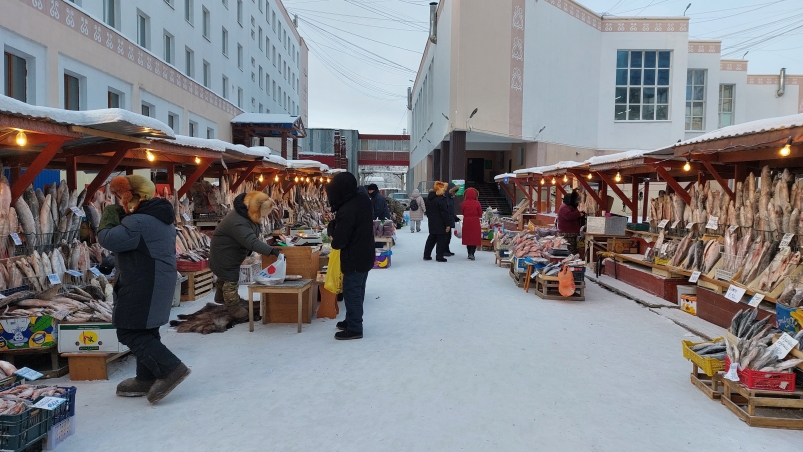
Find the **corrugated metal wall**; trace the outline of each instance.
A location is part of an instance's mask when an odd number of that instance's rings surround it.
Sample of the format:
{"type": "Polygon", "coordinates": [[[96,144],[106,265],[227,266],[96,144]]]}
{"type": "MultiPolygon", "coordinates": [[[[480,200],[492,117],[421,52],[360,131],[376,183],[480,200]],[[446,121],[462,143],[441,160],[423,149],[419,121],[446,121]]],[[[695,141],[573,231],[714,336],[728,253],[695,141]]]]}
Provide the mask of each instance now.
{"type": "MultiPolygon", "coordinates": [[[[34,190],[38,188],[44,191],[45,187],[51,184],[60,182],[60,170],[49,170],[45,169],[36,177],[33,183],[34,190]]],[[[6,168],[3,171],[3,175],[8,179],[10,184],[13,184],[14,181],[10,180],[10,169],[6,168]]],[[[26,168],[21,169],[21,174],[25,174],[26,168]]]]}

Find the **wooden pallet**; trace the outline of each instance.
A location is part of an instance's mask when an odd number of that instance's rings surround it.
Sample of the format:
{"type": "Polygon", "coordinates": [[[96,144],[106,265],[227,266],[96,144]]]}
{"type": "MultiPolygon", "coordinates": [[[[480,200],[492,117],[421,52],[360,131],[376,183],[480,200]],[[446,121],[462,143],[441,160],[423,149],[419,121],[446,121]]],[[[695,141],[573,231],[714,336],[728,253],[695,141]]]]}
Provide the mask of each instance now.
{"type": "Polygon", "coordinates": [[[721,396],[721,402],[740,419],[752,427],[777,428],[803,430],[803,389],[798,388],[795,392],[788,393],[786,392],[751,390],[738,383],[723,378],[724,390],[721,396]]]}
{"type": "Polygon", "coordinates": [[[716,400],[721,398],[723,384],[722,379],[723,374],[720,372],[711,377],[700,371],[698,365],[692,362],[692,371],[690,375],[690,379],[691,383],[703,392],[712,400],[716,400]]]}
{"type": "Polygon", "coordinates": [[[585,282],[581,283],[575,283],[576,287],[575,293],[573,296],[567,297],[562,296],[559,291],[559,286],[558,277],[545,276],[538,274],[535,279],[534,293],[543,299],[554,300],[581,301],[585,300],[584,294],[585,286],[585,282]]]}
{"type": "Polygon", "coordinates": [[[181,294],[180,301],[195,301],[209,294],[214,288],[213,279],[213,275],[210,269],[205,269],[200,271],[188,272],[180,272],[183,276],[187,276],[188,280],[182,283],[181,294]]]}

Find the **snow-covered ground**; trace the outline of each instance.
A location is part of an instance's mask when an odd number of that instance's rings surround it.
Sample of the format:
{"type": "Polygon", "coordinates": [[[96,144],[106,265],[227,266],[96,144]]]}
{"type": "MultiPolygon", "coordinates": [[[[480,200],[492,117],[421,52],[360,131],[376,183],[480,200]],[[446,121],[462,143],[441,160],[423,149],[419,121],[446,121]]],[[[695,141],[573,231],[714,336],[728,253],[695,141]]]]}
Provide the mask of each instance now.
{"type": "MultiPolygon", "coordinates": [[[[802,432],[749,428],[719,403],[710,400],[689,383],[690,363],[682,359],[680,341],[690,334],[662,315],[590,283],[585,302],[545,301],[514,286],[505,269],[494,266],[492,252],[477,252],[477,261],[467,261],[464,247],[455,242],[449,264],[421,260],[425,233],[413,234],[400,230],[391,268],[370,272],[365,305],[365,338],[346,342],[333,340],[336,320],[316,319],[298,335],[293,325],[258,325],[252,334],[244,324],[219,335],[180,334],[164,329],[164,342],[193,369],[191,376],[157,406],[144,399],[115,397],[115,385],[135,372],[132,358],[116,364],[108,382],[77,382],[77,433],[59,446],[59,450],[290,451],[456,451],[576,451],[799,450],[802,432]]],[[[195,310],[206,304],[204,299],[173,310],[177,313],[195,310]]]]}

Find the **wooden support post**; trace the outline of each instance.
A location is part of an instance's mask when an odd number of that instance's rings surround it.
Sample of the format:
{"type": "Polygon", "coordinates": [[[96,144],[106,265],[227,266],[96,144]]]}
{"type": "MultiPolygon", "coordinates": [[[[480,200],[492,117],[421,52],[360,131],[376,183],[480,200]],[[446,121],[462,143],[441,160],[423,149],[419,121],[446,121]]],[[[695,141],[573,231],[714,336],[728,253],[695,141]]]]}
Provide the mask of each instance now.
{"type": "Polygon", "coordinates": [[[513,200],[513,204],[514,208],[518,205],[517,192],[516,183],[515,185],[515,180],[514,178],[513,188],[512,186],[513,194],[512,198],[513,200]]]}
{"type": "Polygon", "coordinates": [[[183,186],[178,190],[176,199],[179,200],[187,193],[192,186],[203,174],[209,167],[212,163],[213,159],[202,158],[200,163],[197,167],[194,173],[188,176],[183,186]]]}
{"type": "Polygon", "coordinates": [[[627,207],[633,210],[636,210],[636,206],[632,202],[622,191],[615,182],[609,179],[606,175],[602,173],[598,173],[600,176],[610,187],[622,201],[627,207]]]}
{"type": "Polygon", "coordinates": [[[600,190],[601,198],[603,201],[601,204],[601,210],[605,212],[609,212],[608,207],[608,190],[607,192],[608,185],[604,178],[601,177],[601,173],[597,172],[596,174],[600,177],[601,181],[601,188],[600,190]]]}
{"type": "Polygon", "coordinates": [[[730,188],[727,181],[722,178],[711,163],[707,161],[703,161],[702,163],[719,184],[723,191],[729,196],[732,201],[735,201],[735,194],[730,188]]]}
{"type": "Polygon", "coordinates": [[[13,205],[26,189],[49,163],[61,147],[66,138],[54,139],[49,143],[45,147],[28,167],[25,173],[18,177],[13,183],[11,190],[11,204],[13,205]]]}
{"type": "Polygon", "coordinates": [[[172,194],[175,192],[175,163],[167,163],[165,166],[166,169],[167,181],[169,188],[169,193],[172,194]]]}
{"type": "Polygon", "coordinates": [[[232,192],[236,191],[239,187],[253,172],[256,168],[262,164],[261,160],[257,160],[250,163],[242,174],[231,186],[231,190],[232,192]]]}
{"type": "Polygon", "coordinates": [[[84,204],[89,204],[94,199],[96,191],[103,185],[111,174],[124,158],[129,150],[137,146],[136,144],[128,144],[115,152],[113,156],[109,157],[107,162],[88,186],[84,204]]]}
{"type": "MultiPolygon", "coordinates": [[[[747,165],[744,163],[739,163],[735,165],[734,179],[735,183],[740,182],[744,182],[748,174],[747,169],[747,165]]],[[[735,189],[735,184],[734,187],[735,189]]]]}
{"type": "Polygon", "coordinates": [[[293,160],[299,159],[298,158],[298,138],[294,136],[292,139],[292,152],[293,160]]]}
{"type": "Polygon", "coordinates": [[[287,132],[282,132],[281,139],[281,157],[285,159],[287,159],[287,132]]]}
{"type": "Polygon", "coordinates": [[[69,155],[66,158],[66,175],[67,185],[70,191],[76,190],[77,186],[77,172],[76,157],[69,155]]]}
{"type": "Polygon", "coordinates": [[[538,182],[534,182],[537,186],[537,206],[536,211],[540,213],[541,212],[543,212],[542,201],[542,197],[543,195],[541,187],[538,182]]]}
{"type": "Polygon", "coordinates": [[[514,185],[519,187],[522,191],[523,195],[531,202],[531,196],[527,191],[520,183],[519,181],[514,179],[514,185]]]}
{"type": "Polygon", "coordinates": [[[691,198],[687,191],[684,190],[679,184],[664,168],[660,166],[656,166],[656,170],[660,176],[664,179],[667,184],[675,190],[676,194],[682,198],[687,205],[691,204],[691,198]]]}
{"type": "Polygon", "coordinates": [[[707,179],[706,178],[705,173],[701,171],[698,171],[698,187],[703,188],[707,179]]]}
{"type": "Polygon", "coordinates": [[[648,201],[649,197],[649,179],[645,178],[644,181],[644,194],[642,204],[642,222],[647,222],[647,216],[649,209],[648,201]]]}
{"type": "Polygon", "coordinates": [[[638,223],[638,191],[639,179],[635,177],[632,177],[631,182],[631,191],[632,203],[634,207],[632,210],[632,223],[638,223]]]}
{"type": "Polygon", "coordinates": [[[529,210],[527,211],[532,212],[533,210],[533,182],[531,178],[528,178],[527,183],[528,181],[529,194],[529,198],[528,196],[529,202],[529,210]]]}

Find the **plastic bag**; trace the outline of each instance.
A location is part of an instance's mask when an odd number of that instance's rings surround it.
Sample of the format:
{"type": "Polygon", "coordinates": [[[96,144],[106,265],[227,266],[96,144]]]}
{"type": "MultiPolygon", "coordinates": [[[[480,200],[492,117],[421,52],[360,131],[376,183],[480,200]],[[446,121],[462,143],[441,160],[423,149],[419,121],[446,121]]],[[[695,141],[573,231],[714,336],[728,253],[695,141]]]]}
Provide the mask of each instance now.
{"type": "Polygon", "coordinates": [[[253,278],[258,284],[269,285],[275,285],[283,283],[286,277],[286,259],[284,255],[280,254],[275,262],[264,269],[253,278]]]}
{"type": "Polygon", "coordinates": [[[329,255],[329,261],[324,286],[326,290],[335,294],[343,293],[343,274],[341,270],[340,254],[340,250],[336,249],[333,249],[329,255]]]}
{"type": "Polygon", "coordinates": [[[568,266],[564,266],[558,275],[559,289],[560,294],[565,297],[569,297],[574,295],[576,289],[573,272],[570,271],[568,266]]]}
{"type": "Polygon", "coordinates": [[[454,233],[455,237],[460,238],[462,238],[462,222],[458,222],[457,221],[456,226],[454,229],[454,233]]]}

